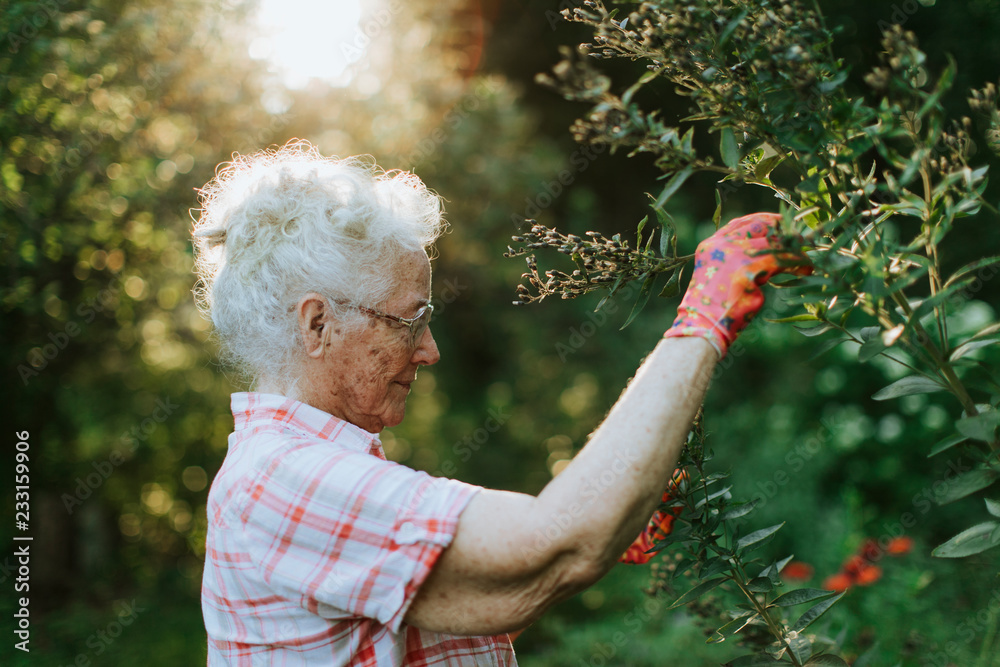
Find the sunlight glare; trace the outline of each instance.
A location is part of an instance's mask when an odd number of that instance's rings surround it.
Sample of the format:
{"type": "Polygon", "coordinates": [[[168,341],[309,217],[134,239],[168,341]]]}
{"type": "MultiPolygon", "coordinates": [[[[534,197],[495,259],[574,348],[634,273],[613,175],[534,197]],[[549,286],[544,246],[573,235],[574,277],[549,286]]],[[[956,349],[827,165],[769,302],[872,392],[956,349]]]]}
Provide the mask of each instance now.
{"type": "Polygon", "coordinates": [[[368,40],[360,28],[361,14],[360,0],[260,0],[256,18],[256,36],[249,45],[250,58],[271,62],[270,70],[278,74],[289,88],[302,89],[311,78],[318,78],[335,85],[346,85],[350,79],[344,75],[349,65],[360,59],[368,40]]]}

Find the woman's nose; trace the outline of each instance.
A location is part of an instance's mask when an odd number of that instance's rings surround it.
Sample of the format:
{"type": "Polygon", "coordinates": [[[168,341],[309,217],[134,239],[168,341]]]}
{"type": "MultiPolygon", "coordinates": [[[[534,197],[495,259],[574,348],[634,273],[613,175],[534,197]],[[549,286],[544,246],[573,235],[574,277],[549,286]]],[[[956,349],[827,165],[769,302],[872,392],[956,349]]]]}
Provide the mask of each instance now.
{"type": "Polygon", "coordinates": [[[420,365],[431,365],[437,363],[440,358],[440,354],[432,333],[429,326],[422,335],[412,357],[412,363],[420,365]]]}

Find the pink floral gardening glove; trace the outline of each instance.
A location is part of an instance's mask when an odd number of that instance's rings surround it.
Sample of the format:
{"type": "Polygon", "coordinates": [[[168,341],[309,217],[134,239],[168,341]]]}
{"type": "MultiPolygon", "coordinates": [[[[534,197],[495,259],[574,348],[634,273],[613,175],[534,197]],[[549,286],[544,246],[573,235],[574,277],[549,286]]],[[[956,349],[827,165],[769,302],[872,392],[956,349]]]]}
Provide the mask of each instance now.
{"type": "Polygon", "coordinates": [[[703,337],[715,347],[721,360],[729,347],[763,305],[764,297],[760,287],[777,273],[810,274],[812,269],[803,253],[790,253],[779,255],[759,253],[764,250],[782,247],[774,232],[781,215],[771,213],[756,213],[732,220],[710,237],[701,242],[696,250],[694,273],[678,310],[678,316],[663,337],[703,337]]]}

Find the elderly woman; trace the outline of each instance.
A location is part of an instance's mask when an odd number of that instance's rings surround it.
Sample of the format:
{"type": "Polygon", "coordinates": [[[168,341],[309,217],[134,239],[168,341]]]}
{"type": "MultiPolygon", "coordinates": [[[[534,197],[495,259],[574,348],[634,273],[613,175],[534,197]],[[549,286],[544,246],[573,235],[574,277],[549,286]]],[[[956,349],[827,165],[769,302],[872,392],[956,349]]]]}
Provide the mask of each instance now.
{"type": "Polygon", "coordinates": [[[325,158],[301,143],[230,162],[202,191],[202,212],[194,228],[202,305],[208,309],[225,353],[252,377],[256,391],[231,396],[235,427],[226,457],[209,493],[207,546],[202,595],[209,665],[515,665],[509,634],[532,623],[547,607],[590,586],[605,574],[649,523],[717,362],[763,301],[759,286],[779,270],[772,255],[759,255],[778,216],[758,215],[735,220],[699,247],[695,274],[677,318],[583,450],[537,497],[480,487],[415,471],[385,459],[377,434],[403,421],[406,398],[420,366],[434,364],[440,355],[430,328],[431,271],[427,251],[442,229],[440,201],[412,173],[381,172],[367,160],[325,158]]]}

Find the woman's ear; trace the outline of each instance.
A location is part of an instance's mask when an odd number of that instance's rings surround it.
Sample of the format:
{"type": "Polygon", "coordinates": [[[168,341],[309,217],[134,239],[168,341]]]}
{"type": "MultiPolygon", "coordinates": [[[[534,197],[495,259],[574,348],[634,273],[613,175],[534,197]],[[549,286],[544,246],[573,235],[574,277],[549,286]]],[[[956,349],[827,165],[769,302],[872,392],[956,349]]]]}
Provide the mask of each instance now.
{"type": "Polygon", "coordinates": [[[316,292],[310,292],[303,296],[296,306],[299,330],[306,355],[312,358],[321,358],[330,342],[330,338],[333,331],[331,319],[332,314],[327,300],[316,292]]]}

